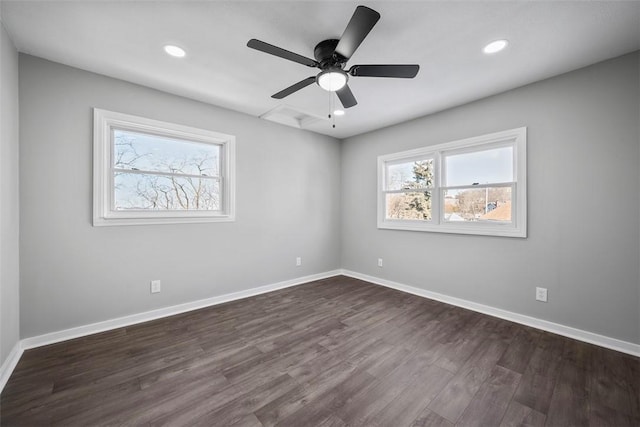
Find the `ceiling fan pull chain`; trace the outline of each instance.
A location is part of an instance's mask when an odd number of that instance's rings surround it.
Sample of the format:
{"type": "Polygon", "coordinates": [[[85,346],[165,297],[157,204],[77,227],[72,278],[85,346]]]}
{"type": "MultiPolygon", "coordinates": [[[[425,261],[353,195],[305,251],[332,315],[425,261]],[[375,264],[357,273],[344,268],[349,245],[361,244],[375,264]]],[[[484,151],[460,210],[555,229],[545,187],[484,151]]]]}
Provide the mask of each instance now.
{"type": "Polygon", "coordinates": [[[329,97],[330,103],[329,104],[330,109],[329,113],[329,117],[332,121],[332,128],[335,128],[335,99],[334,94],[333,92],[329,92],[329,97]]]}

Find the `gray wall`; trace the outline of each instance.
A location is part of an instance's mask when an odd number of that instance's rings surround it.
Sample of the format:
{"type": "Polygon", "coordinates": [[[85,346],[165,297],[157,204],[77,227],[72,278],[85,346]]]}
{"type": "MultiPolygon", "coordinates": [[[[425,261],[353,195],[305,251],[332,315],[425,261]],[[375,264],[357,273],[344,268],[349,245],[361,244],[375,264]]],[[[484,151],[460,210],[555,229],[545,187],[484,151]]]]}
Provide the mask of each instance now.
{"type": "Polygon", "coordinates": [[[237,291],[340,268],[340,142],[332,138],[278,125],[249,116],[25,55],[20,55],[20,116],[21,302],[21,336],[27,337],[237,291]],[[237,219],[234,223],[92,227],[92,106],[231,134],[237,137],[237,219]],[[153,279],[162,279],[162,293],[150,295],[148,282],[153,279]],[[303,266],[295,267],[295,256],[302,256],[303,266]]]}
{"type": "Polygon", "coordinates": [[[639,174],[640,142],[639,122],[640,112],[639,54],[631,54],[456,108],[399,125],[344,140],[342,148],[342,265],[346,269],[574,327],[639,344],[640,178],[639,174]],[[523,126],[528,126],[528,239],[520,239],[383,230],[376,229],[376,159],[378,155],[471,137],[523,126]],[[549,303],[535,302],[535,286],[548,287],[549,303]],[[377,257],[384,257],[384,268],[377,268],[377,257]]]}
{"type": "Polygon", "coordinates": [[[19,338],[19,207],[18,182],[18,54],[3,26],[0,23],[0,187],[0,365],[4,362],[19,338]]]}

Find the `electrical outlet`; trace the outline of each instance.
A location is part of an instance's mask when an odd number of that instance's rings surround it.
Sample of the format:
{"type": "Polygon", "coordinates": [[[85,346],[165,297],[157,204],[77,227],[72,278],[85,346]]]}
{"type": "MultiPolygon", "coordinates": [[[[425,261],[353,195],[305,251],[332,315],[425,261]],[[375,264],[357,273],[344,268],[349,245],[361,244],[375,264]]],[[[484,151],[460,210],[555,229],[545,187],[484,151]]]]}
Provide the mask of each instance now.
{"type": "Polygon", "coordinates": [[[296,257],[296,266],[301,266],[302,262],[301,257],[296,257]]]}
{"type": "Polygon", "coordinates": [[[377,262],[378,267],[383,267],[383,260],[382,258],[378,258],[378,264],[377,262]]]}
{"type": "Polygon", "coordinates": [[[536,300],[539,301],[543,302],[547,302],[547,288],[537,287],[536,288],[536,300]]]}
{"type": "Polygon", "coordinates": [[[159,280],[152,280],[151,283],[151,293],[157,293],[161,292],[161,281],[159,280]]]}

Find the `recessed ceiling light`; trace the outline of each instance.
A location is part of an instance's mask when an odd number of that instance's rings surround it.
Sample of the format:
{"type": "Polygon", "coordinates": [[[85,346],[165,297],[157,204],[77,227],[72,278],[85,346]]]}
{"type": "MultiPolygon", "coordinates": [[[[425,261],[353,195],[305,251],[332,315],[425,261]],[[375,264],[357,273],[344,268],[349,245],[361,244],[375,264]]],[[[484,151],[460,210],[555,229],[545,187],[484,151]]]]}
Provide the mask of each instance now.
{"type": "Polygon", "coordinates": [[[185,50],[177,46],[173,45],[165,45],[164,48],[165,52],[170,55],[175,57],[179,57],[180,58],[185,56],[186,54],[185,50]]]}
{"type": "Polygon", "coordinates": [[[508,41],[503,39],[501,40],[497,40],[493,41],[488,44],[483,48],[483,52],[486,54],[491,54],[496,53],[502,50],[508,45],[508,41]]]}
{"type": "Polygon", "coordinates": [[[341,116],[345,115],[345,111],[343,110],[336,110],[332,113],[336,116],[341,116]]]}

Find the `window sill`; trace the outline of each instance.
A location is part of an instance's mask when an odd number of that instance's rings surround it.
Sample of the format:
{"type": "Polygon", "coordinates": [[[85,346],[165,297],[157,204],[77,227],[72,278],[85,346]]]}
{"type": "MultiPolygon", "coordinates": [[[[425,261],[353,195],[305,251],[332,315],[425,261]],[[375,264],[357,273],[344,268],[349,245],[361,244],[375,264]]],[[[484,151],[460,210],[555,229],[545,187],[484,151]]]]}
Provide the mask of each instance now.
{"type": "Polygon", "coordinates": [[[395,220],[397,221],[378,221],[378,229],[430,232],[453,234],[476,235],[506,237],[527,238],[526,229],[514,227],[510,224],[503,224],[487,225],[475,223],[451,225],[450,224],[418,223],[410,221],[395,220]]]}
{"type": "Polygon", "coordinates": [[[218,216],[180,216],[172,217],[168,216],[158,217],[141,217],[133,218],[111,217],[95,217],[93,220],[93,226],[118,226],[141,225],[177,224],[194,223],[235,222],[235,216],[227,215],[220,215],[218,216]]]}

